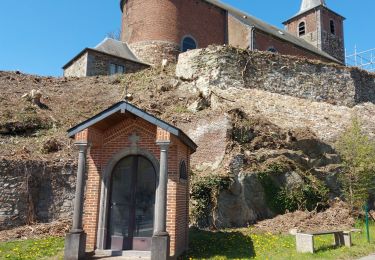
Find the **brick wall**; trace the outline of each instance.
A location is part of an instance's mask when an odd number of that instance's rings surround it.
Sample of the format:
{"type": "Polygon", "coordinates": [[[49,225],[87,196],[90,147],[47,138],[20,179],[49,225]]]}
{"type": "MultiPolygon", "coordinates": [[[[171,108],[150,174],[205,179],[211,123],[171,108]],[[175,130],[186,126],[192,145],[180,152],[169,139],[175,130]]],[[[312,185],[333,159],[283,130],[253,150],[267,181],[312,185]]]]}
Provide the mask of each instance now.
{"type": "Polygon", "coordinates": [[[308,58],[309,59],[314,59],[329,62],[331,61],[321,56],[308,51],[291,43],[277,38],[255,29],[254,36],[254,49],[262,51],[266,51],[271,47],[277,50],[277,52],[281,54],[290,55],[308,58]]]}
{"type": "MultiPolygon", "coordinates": [[[[148,56],[140,54],[148,48],[147,44],[141,49],[139,43],[165,44],[175,44],[178,50],[182,39],[186,35],[191,35],[197,42],[199,47],[205,47],[211,44],[224,44],[226,41],[226,12],[221,9],[203,1],[187,0],[147,0],[143,1],[133,0],[128,0],[124,6],[123,10],[122,27],[122,40],[130,44],[135,53],[146,61],[157,63],[163,57],[163,53],[155,53],[159,55],[157,62],[154,56],[152,60],[147,60],[148,56]],[[134,47],[136,43],[137,48],[134,47]]],[[[172,57],[176,57],[177,53],[173,53],[172,57]]],[[[171,57],[164,53],[167,58],[171,57]]]]}
{"type": "MultiPolygon", "coordinates": [[[[276,49],[278,53],[289,55],[304,57],[311,59],[321,60],[329,62],[329,60],[294,44],[268,34],[258,29],[254,29],[252,36],[251,27],[243,23],[233,16],[229,15],[228,18],[228,41],[230,45],[244,49],[250,48],[252,43],[254,50],[266,51],[271,48],[276,49]]],[[[292,34],[298,36],[297,29],[298,25],[301,21],[305,21],[307,25],[307,33],[303,38],[317,47],[316,15],[314,11],[305,17],[299,19],[287,25],[287,30],[290,30],[292,34]]]]}
{"type": "Polygon", "coordinates": [[[101,131],[92,127],[88,129],[87,134],[77,134],[78,139],[87,136],[87,138],[92,145],[88,157],[87,168],[88,176],[86,186],[86,194],[84,210],[84,229],[87,233],[87,250],[91,251],[95,249],[99,214],[100,190],[101,175],[112,157],[121,150],[132,145],[128,139],[131,134],[135,133],[141,138],[138,143],[138,147],[147,150],[151,153],[159,160],[160,156],[160,150],[155,140],[161,140],[171,139],[171,144],[169,149],[167,209],[167,229],[171,238],[171,256],[176,256],[183,252],[187,248],[188,206],[188,182],[179,181],[179,162],[184,159],[189,167],[189,149],[176,138],[162,131],[155,126],[139,118],[126,117],[126,120],[116,124],[107,130],[101,131]]]}
{"type": "Polygon", "coordinates": [[[306,26],[306,34],[300,37],[316,47],[326,52],[337,59],[343,62],[345,61],[344,39],[344,35],[343,18],[324,7],[319,7],[321,8],[313,9],[299,16],[288,22],[285,26],[287,31],[296,36],[299,37],[298,32],[298,26],[301,22],[305,22],[306,26]],[[335,24],[335,34],[332,34],[330,30],[330,20],[333,20],[335,24]]]}
{"type": "Polygon", "coordinates": [[[304,36],[300,37],[313,45],[318,48],[321,46],[319,46],[318,27],[318,21],[320,20],[317,13],[316,14],[315,9],[312,10],[307,12],[302,16],[297,17],[285,26],[285,28],[288,32],[297,37],[299,37],[299,31],[298,27],[301,22],[305,22],[305,28],[306,32],[304,36]]]}

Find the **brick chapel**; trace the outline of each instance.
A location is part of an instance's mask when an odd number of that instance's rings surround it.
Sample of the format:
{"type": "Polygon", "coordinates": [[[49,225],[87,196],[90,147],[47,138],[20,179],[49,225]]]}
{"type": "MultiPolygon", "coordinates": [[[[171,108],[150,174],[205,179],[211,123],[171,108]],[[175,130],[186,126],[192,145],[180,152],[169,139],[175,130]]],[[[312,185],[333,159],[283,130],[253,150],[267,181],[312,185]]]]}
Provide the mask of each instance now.
{"type": "Polygon", "coordinates": [[[64,259],[69,260],[85,259],[94,253],[97,259],[114,256],[123,256],[132,259],[143,259],[160,260],[175,259],[188,249],[190,155],[196,151],[197,146],[184,132],[125,101],[120,101],[107,109],[68,130],[68,136],[73,138],[79,150],[77,176],[72,228],[66,237],[64,259]]]}
{"type": "Polygon", "coordinates": [[[285,29],[283,30],[269,24],[242,11],[216,0],[120,0],[120,7],[122,12],[121,33],[121,40],[116,40],[107,38],[94,48],[86,48],[64,66],[64,76],[83,76],[106,75],[121,73],[134,72],[153,65],[159,65],[164,58],[170,61],[177,61],[179,53],[196,48],[204,48],[210,45],[222,45],[226,44],[245,49],[275,52],[282,54],[299,56],[333,63],[344,64],[345,60],[344,41],[344,17],[328,8],[325,0],[302,0],[300,10],[284,23],[285,29]]]}

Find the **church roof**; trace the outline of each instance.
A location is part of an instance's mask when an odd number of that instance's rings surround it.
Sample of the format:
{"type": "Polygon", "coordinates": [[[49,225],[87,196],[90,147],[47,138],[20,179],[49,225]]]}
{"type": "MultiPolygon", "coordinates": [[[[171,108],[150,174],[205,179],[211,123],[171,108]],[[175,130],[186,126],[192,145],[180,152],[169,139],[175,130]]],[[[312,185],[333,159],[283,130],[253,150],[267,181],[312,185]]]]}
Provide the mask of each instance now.
{"type": "Polygon", "coordinates": [[[84,49],[66,64],[63,66],[63,70],[69,66],[86,52],[88,51],[92,51],[101,53],[124,59],[143,64],[148,65],[138,59],[130,49],[127,44],[128,43],[122,42],[114,39],[108,38],[106,38],[94,48],[86,48],[84,49]]]}
{"type": "Polygon", "coordinates": [[[253,27],[268,34],[285,41],[293,43],[295,45],[326,58],[340,64],[342,63],[327,53],[318,49],[311,44],[304,40],[291,34],[284,30],[280,29],[261,20],[252,16],[229,5],[225,4],[218,0],[205,0],[205,1],[222,9],[228,11],[228,13],[232,15],[243,23],[253,27]]]}
{"type": "MultiPolygon", "coordinates": [[[[284,30],[280,29],[261,20],[252,16],[229,5],[223,3],[219,0],[203,0],[226,11],[231,15],[235,17],[243,23],[255,28],[268,34],[272,36],[291,43],[297,46],[319,55],[332,61],[341,64],[343,63],[327,53],[317,48],[311,44],[304,40],[291,34],[284,30]]],[[[325,0],[303,0],[301,7],[301,10],[320,3],[325,4],[325,0]]],[[[125,0],[121,0],[120,5],[121,11],[125,0]]]]}
{"type": "Polygon", "coordinates": [[[195,152],[197,148],[197,146],[183,131],[176,127],[156,117],[125,101],[120,101],[107,109],[92,117],[84,121],[73,127],[68,130],[68,137],[72,138],[78,133],[84,130],[93,125],[98,124],[106,120],[110,121],[110,126],[116,121],[123,119],[124,118],[120,116],[128,112],[143,119],[148,122],[161,128],[170,133],[174,135],[195,152]]]}

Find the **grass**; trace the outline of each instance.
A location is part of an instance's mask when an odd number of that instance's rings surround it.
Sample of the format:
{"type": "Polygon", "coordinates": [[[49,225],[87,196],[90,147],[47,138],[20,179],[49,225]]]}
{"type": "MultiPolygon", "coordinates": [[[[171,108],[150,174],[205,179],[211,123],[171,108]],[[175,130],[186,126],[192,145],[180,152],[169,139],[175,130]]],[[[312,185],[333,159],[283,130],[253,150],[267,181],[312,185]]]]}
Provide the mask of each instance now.
{"type": "MultiPolygon", "coordinates": [[[[371,243],[367,243],[365,232],[352,234],[353,244],[353,248],[339,247],[332,247],[333,235],[319,236],[315,238],[315,242],[316,254],[301,254],[296,252],[295,245],[295,237],[290,235],[274,235],[269,233],[257,234],[251,232],[251,228],[235,229],[230,229],[217,232],[198,230],[190,230],[190,251],[180,259],[196,260],[203,259],[225,260],[228,259],[266,259],[273,260],[296,259],[300,260],[317,259],[354,259],[359,257],[368,255],[375,252],[375,224],[371,224],[371,243]]],[[[0,259],[8,259],[12,260],[27,259],[63,259],[64,238],[48,237],[50,238],[23,240],[0,243],[0,259]]]]}
{"type": "Polygon", "coordinates": [[[220,232],[214,232],[198,230],[192,230],[190,233],[190,251],[181,259],[213,259],[217,260],[234,259],[275,259],[279,260],[288,259],[292,260],[295,259],[301,260],[314,259],[354,259],[359,257],[368,255],[375,252],[375,225],[371,225],[371,243],[367,243],[365,232],[352,234],[353,247],[349,248],[332,246],[333,240],[333,235],[318,236],[314,238],[316,253],[314,254],[307,253],[303,254],[296,252],[295,237],[290,235],[274,235],[269,233],[261,234],[256,234],[252,233],[250,228],[225,230],[220,232]]]}
{"type": "Polygon", "coordinates": [[[0,243],[0,259],[18,260],[21,259],[62,259],[62,253],[64,246],[64,238],[56,237],[47,237],[49,238],[40,239],[18,240],[19,241],[4,242],[0,243]]]}

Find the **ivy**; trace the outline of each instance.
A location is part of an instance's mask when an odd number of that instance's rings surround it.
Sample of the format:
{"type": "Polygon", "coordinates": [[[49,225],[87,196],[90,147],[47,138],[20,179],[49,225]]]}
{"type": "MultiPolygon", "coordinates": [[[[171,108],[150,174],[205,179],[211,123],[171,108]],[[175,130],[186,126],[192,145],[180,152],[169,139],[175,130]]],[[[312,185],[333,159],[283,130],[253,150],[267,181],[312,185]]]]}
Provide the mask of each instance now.
{"type": "Polygon", "coordinates": [[[192,183],[191,193],[190,196],[193,201],[193,205],[191,213],[192,221],[200,226],[208,226],[212,223],[212,219],[213,213],[217,205],[217,198],[220,191],[228,188],[231,182],[231,180],[228,176],[210,175],[209,176],[197,177],[192,183]]]}

